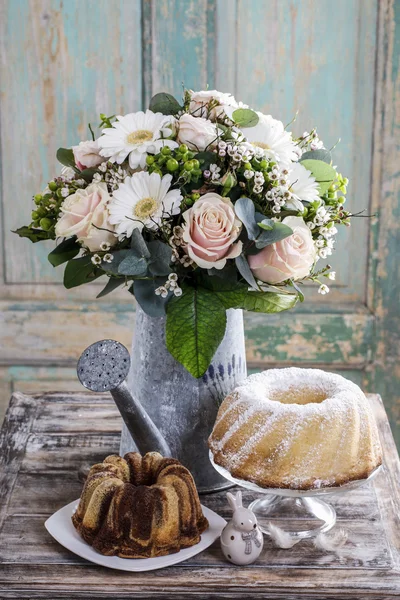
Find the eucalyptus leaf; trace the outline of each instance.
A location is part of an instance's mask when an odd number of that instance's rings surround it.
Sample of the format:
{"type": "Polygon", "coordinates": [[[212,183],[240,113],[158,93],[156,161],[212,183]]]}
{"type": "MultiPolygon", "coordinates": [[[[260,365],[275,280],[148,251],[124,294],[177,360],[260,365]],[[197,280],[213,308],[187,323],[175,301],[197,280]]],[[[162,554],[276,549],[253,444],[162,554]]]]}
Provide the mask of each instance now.
{"type": "Polygon", "coordinates": [[[240,108],[235,110],[232,114],[232,118],[236,125],[242,127],[252,127],[258,124],[259,118],[256,112],[250,109],[240,108]]]}
{"type": "Polygon", "coordinates": [[[167,93],[162,92],[155,95],[151,99],[149,107],[151,111],[155,113],[159,112],[165,115],[176,115],[182,108],[176,99],[171,95],[167,93]]]}
{"type": "Polygon", "coordinates": [[[136,276],[145,275],[147,271],[148,262],[142,257],[137,255],[132,249],[123,260],[119,264],[118,269],[118,273],[122,275],[129,276],[136,276]]]}
{"type": "Polygon", "coordinates": [[[321,160],[307,159],[301,161],[301,163],[313,176],[318,183],[319,187],[320,194],[325,193],[332,183],[336,177],[336,171],[332,166],[321,160]]]}
{"type": "Polygon", "coordinates": [[[293,230],[288,226],[280,222],[274,222],[273,230],[264,230],[258,237],[255,242],[256,247],[260,249],[277,242],[293,234],[293,230]]]}
{"type": "Polygon", "coordinates": [[[242,254],[235,258],[235,263],[240,274],[247,283],[253,288],[258,289],[258,285],[250,268],[247,260],[245,256],[242,254]]]}
{"type": "Polygon", "coordinates": [[[36,243],[44,240],[53,239],[53,235],[41,229],[37,229],[27,226],[23,226],[11,232],[18,234],[20,238],[28,238],[31,242],[36,243]]]}
{"type": "Polygon", "coordinates": [[[144,258],[150,258],[150,252],[144,239],[140,231],[136,228],[132,231],[131,244],[131,249],[135,251],[136,253],[144,258]]]}
{"type": "Polygon", "coordinates": [[[330,164],[332,163],[332,156],[330,151],[326,149],[317,149],[319,150],[314,150],[308,151],[304,153],[303,154],[299,160],[299,162],[301,162],[308,159],[319,160],[327,163],[330,164]]]}
{"type": "Polygon", "coordinates": [[[77,242],[76,236],[71,238],[65,239],[59,244],[56,247],[53,251],[48,254],[48,259],[54,268],[72,259],[80,253],[81,247],[77,242]]]}
{"type": "Polygon", "coordinates": [[[298,295],[298,298],[301,303],[305,301],[304,300],[305,298],[303,293],[299,286],[295,283],[297,282],[291,281],[291,284],[296,291],[298,295]]]}
{"type": "Polygon", "coordinates": [[[257,223],[259,227],[263,229],[264,230],[269,231],[273,229],[274,227],[274,221],[271,219],[266,219],[266,218],[259,222],[257,223]]]}
{"type": "Polygon", "coordinates": [[[60,148],[57,150],[56,157],[57,159],[62,165],[73,168],[75,172],[79,173],[80,172],[78,168],[76,166],[74,157],[72,149],[60,148]]]}
{"type": "MultiPolygon", "coordinates": [[[[155,278],[151,279],[138,279],[133,282],[133,293],[138,303],[145,313],[152,317],[163,317],[166,313],[166,306],[170,298],[162,298],[161,295],[156,295],[155,290],[165,283],[165,278],[155,278]]],[[[131,287],[130,290],[132,292],[131,287]]]]}
{"type": "Polygon", "coordinates": [[[105,262],[102,263],[102,269],[107,272],[115,275],[119,275],[119,266],[122,261],[133,251],[128,249],[123,249],[113,252],[112,253],[113,259],[111,263],[105,262]]]}
{"type": "Polygon", "coordinates": [[[248,236],[249,240],[254,240],[259,236],[260,230],[255,217],[255,207],[253,202],[250,198],[243,197],[239,198],[235,204],[235,212],[237,216],[244,225],[246,229],[248,236]]]}
{"type": "Polygon", "coordinates": [[[149,269],[150,273],[155,276],[166,276],[172,272],[170,264],[171,262],[172,250],[170,246],[160,241],[156,240],[148,243],[148,248],[150,252],[150,256],[149,269]]]}
{"type": "Polygon", "coordinates": [[[125,280],[122,278],[113,277],[109,277],[108,281],[103,290],[95,297],[98,298],[104,297],[125,283],[125,280]]]}
{"type": "Polygon", "coordinates": [[[223,304],[213,292],[201,287],[196,288],[186,285],[182,285],[183,295],[179,297],[173,297],[167,305],[166,338],[166,344],[169,351],[175,359],[183,365],[194,377],[199,378],[206,372],[216,351],[224,336],[226,327],[226,310],[223,304]]]}
{"type": "Polygon", "coordinates": [[[104,274],[102,270],[95,267],[91,261],[91,256],[85,256],[83,257],[71,260],[67,264],[64,273],[64,278],[63,283],[66,288],[70,289],[81,285],[93,281],[104,274]]]}

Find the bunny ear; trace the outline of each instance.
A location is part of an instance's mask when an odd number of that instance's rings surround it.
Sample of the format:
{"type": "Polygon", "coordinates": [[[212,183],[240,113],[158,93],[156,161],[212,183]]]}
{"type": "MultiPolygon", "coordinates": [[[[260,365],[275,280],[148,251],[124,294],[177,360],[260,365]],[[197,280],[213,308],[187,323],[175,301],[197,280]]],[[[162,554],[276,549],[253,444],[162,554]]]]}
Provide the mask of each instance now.
{"type": "Polygon", "coordinates": [[[242,507],[242,492],[239,490],[236,494],[236,506],[238,507],[242,507]]]}
{"type": "Polygon", "coordinates": [[[228,492],[227,491],[227,496],[228,502],[232,510],[235,511],[236,509],[236,500],[232,493],[228,492]]]}

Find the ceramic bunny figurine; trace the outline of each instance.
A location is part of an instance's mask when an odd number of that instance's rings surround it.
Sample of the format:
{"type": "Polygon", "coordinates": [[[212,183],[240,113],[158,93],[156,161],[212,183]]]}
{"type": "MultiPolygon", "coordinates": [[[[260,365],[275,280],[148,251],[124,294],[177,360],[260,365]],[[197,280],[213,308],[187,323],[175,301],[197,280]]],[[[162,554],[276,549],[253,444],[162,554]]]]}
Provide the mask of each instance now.
{"type": "Polygon", "coordinates": [[[233,517],[224,528],[221,534],[221,546],[224,556],[231,562],[238,565],[247,565],[253,563],[259,556],[263,547],[263,534],[258,526],[256,517],[250,509],[242,507],[242,494],[239,490],[235,496],[228,491],[227,496],[229,504],[233,511],[233,517]]]}

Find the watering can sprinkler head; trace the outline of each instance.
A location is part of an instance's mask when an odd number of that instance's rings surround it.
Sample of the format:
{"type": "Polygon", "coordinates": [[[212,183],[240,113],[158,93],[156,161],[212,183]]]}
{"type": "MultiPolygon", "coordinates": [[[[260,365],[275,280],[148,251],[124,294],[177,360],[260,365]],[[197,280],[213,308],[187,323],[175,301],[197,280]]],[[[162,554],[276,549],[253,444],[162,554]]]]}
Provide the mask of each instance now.
{"type": "Polygon", "coordinates": [[[156,451],[165,456],[172,456],[171,451],[164,437],[149,416],[142,405],[131,393],[126,383],[126,379],[130,369],[130,358],[129,353],[125,346],[114,340],[106,339],[95,343],[88,347],[82,354],[77,365],[77,371],[78,377],[83,386],[94,392],[110,392],[128,429],[131,436],[142,455],[152,451],[156,451]]]}
{"type": "Polygon", "coordinates": [[[125,381],[130,369],[130,356],[128,351],[125,346],[115,340],[106,339],[97,342],[88,347],[82,354],[78,362],[77,369],[78,377],[83,386],[92,391],[97,392],[104,392],[111,391],[117,388],[125,381]]]}

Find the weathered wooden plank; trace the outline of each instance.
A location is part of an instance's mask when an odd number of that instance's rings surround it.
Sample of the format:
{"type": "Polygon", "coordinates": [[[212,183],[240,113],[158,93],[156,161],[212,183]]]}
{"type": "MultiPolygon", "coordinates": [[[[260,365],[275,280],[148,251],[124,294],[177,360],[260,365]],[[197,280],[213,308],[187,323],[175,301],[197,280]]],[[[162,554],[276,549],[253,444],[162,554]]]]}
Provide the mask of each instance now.
{"type": "MultiPolygon", "coordinates": [[[[33,364],[74,364],[86,346],[102,338],[114,338],[130,347],[134,320],[129,305],[82,303],[78,306],[67,302],[57,307],[53,304],[32,303],[28,306],[23,303],[0,302],[0,319],[4,342],[0,349],[0,362],[14,364],[20,361],[33,364]]],[[[250,363],[264,364],[273,363],[293,363],[347,365],[362,368],[368,360],[368,353],[373,333],[373,318],[367,311],[359,310],[352,312],[350,307],[349,312],[328,314],[321,312],[302,313],[295,311],[273,315],[249,313],[245,314],[247,345],[247,356],[250,363]]]]}
{"type": "Polygon", "coordinates": [[[373,212],[377,213],[378,219],[372,230],[370,272],[370,277],[375,286],[370,290],[369,301],[376,313],[377,333],[373,368],[370,373],[370,385],[379,391],[387,401],[389,418],[393,428],[396,441],[400,445],[400,322],[399,318],[400,292],[399,262],[400,234],[399,222],[400,214],[400,186],[398,172],[400,157],[399,123],[400,105],[400,7],[398,2],[391,1],[380,4],[379,52],[378,59],[378,90],[376,114],[374,163],[373,212]]]}
{"type": "Polygon", "coordinates": [[[36,282],[42,286],[44,282],[59,280],[62,272],[53,270],[46,258],[50,245],[38,244],[33,252],[29,242],[18,239],[10,230],[29,220],[30,200],[31,194],[40,189],[60,168],[55,157],[56,149],[88,138],[87,122],[97,123],[99,111],[111,114],[136,110],[141,107],[141,21],[140,0],[117,0],[111,3],[104,0],[88,0],[82,3],[76,0],[34,0],[2,3],[1,26],[1,96],[2,100],[1,137],[3,167],[3,177],[4,229],[5,233],[3,253],[6,263],[6,279],[10,282],[36,282]]]}
{"type": "Polygon", "coordinates": [[[46,471],[55,472],[60,470],[78,472],[82,465],[89,465],[93,463],[100,462],[108,455],[118,453],[120,440],[120,434],[85,434],[81,436],[72,435],[44,434],[31,433],[27,441],[26,452],[21,462],[20,472],[36,473],[46,471]]]}
{"type": "Polygon", "coordinates": [[[11,398],[10,406],[6,414],[4,426],[0,432],[0,530],[6,514],[9,497],[20,469],[21,459],[25,452],[25,447],[33,422],[36,409],[38,402],[28,397],[21,394],[16,394],[11,398]]]}
{"type": "MultiPolygon", "coordinates": [[[[338,526],[346,529],[350,535],[350,540],[341,553],[337,555],[316,550],[311,542],[298,543],[290,552],[275,547],[271,540],[266,538],[262,554],[257,562],[249,566],[247,570],[271,568],[296,567],[304,568],[325,569],[328,563],[331,569],[346,570],[350,568],[364,569],[366,573],[371,569],[391,569],[392,561],[380,521],[370,522],[353,520],[350,525],[347,521],[343,522],[339,519],[338,526]]],[[[85,560],[68,551],[54,540],[43,528],[46,517],[33,515],[23,516],[9,516],[4,524],[0,537],[0,563],[10,562],[21,563],[32,562],[42,564],[56,563],[69,564],[86,564],[85,560]]],[[[232,566],[225,560],[218,542],[209,549],[184,562],[184,568],[194,568],[198,567],[228,569],[232,566]]],[[[293,521],[294,527],[300,523],[293,521]]]]}
{"type": "MultiPolygon", "coordinates": [[[[223,560],[218,544],[182,565],[153,573],[137,574],[117,573],[91,565],[67,552],[49,538],[43,527],[43,522],[50,512],[77,497],[79,482],[75,478],[78,469],[86,459],[100,460],[96,452],[107,454],[109,440],[118,441],[116,436],[104,434],[101,410],[112,405],[108,397],[98,394],[75,394],[69,400],[70,406],[84,406],[88,403],[99,408],[98,417],[92,421],[97,434],[89,436],[84,430],[70,435],[58,433],[59,425],[54,423],[55,433],[38,431],[45,421],[51,422],[51,413],[57,416],[60,406],[67,401],[64,393],[32,398],[36,402],[48,405],[44,411],[40,406],[27,441],[25,454],[13,490],[9,497],[6,519],[0,535],[0,547],[3,561],[0,571],[0,594],[5,598],[83,598],[141,597],[212,598],[306,598],[394,598],[400,595],[400,572],[392,567],[398,564],[399,527],[398,518],[399,495],[398,484],[400,470],[398,457],[382,403],[375,395],[370,397],[380,431],[387,468],[368,486],[351,493],[330,497],[337,509],[340,525],[350,530],[350,541],[339,555],[324,554],[313,549],[309,543],[300,544],[289,551],[276,550],[268,539],[260,561],[247,568],[234,568],[223,560]]],[[[225,493],[201,497],[204,503],[228,517],[225,493]]],[[[71,409],[71,422],[79,421],[79,412],[71,409]]],[[[245,491],[245,504],[253,495],[245,491]]],[[[63,426],[70,431],[70,423],[63,426]]]]}
{"type": "MultiPolygon", "coordinates": [[[[52,468],[50,472],[43,470],[39,472],[21,471],[15,484],[10,497],[8,508],[8,515],[44,515],[49,516],[63,506],[79,498],[82,487],[82,482],[78,475],[74,461],[69,469],[57,470],[52,468]]],[[[327,500],[334,506],[341,521],[351,531],[353,519],[373,523],[379,520],[379,508],[374,487],[369,485],[368,489],[362,488],[351,493],[334,495],[327,500]]],[[[230,518],[231,513],[224,494],[208,494],[201,497],[202,503],[222,516],[226,519],[230,518]]],[[[243,501],[246,506],[258,496],[249,491],[243,489],[243,501]]],[[[283,510],[276,509],[273,514],[287,521],[287,512],[283,510]]],[[[88,462],[90,466],[96,462],[98,456],[94,455],[88,462]]],[[[387,483],[385,479],[382,484],[382,488],[387,483]]],[[[81,465],[85,464],[82,459],[81,465]]]]}
{"type": "MultiPolygon", "coordinates": [[[[289,3],[276,0],[239,0],[235,3],[220,0],[217,5],[217,31],[222,33],[217,55],[217,86],[229,86],[238,99],[287,123],[299,112],[298,120],[291,127],[298,135],[316,125],[327,147],[333,146],[341,136],[341,142],[335,150],[335,163],[346,172],[351,181],[349,188],[349,203],[354,214],[369,207],[374,101],[377,1],[337,0],[333,13],[331,0],[319,0],[317,4],[312,0],[294,0],[289,3]]],[[[366,271],[365,267],[368,255],[368,219],[356,219],[350,235],[346,230],[339,233],[336,253],[328,261],[337,268],[337,282],[330,287],[338,287],[340,301],[365,302],[366,271]]]]}
{"type": "MultiPolygon", "coordinates": [[[[196,89],[204,89],[208,84],[213,85],[214,79],[214,0],[151,0],[148,18],[151,20],[151,55],[144,66],[146,80],[149,84],[149,73],[151,73],[151,88],[146,90],[146,98],[148,102],[149,92],[154,93],[165,91],[173,94],[178,98],[182,98],[182,84],[189,88],[196,89]]],[[[150,39],[145,39],[145,44],[149,43],[150,39]]]]}

